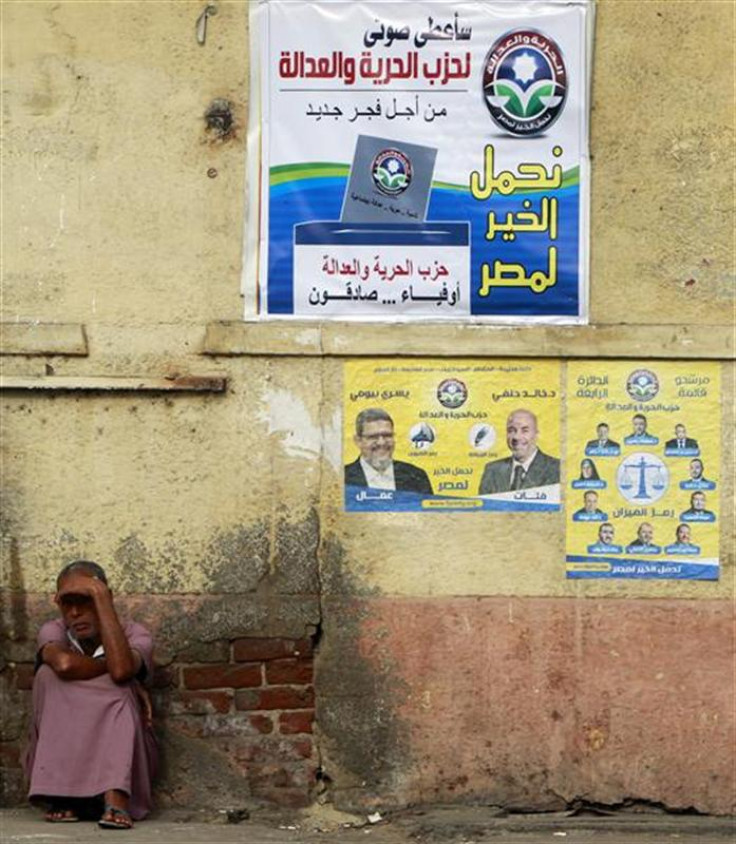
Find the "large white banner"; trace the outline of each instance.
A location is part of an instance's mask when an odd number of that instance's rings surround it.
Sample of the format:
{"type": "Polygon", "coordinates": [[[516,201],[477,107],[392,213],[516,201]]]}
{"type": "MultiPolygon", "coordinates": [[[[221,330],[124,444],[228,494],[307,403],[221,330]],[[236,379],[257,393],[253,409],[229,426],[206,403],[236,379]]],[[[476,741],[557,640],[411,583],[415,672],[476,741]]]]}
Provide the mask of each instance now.
{"type": "Polygon", "coordinates": [[[303,2],[299,0],[260,0],[253,17],[253,114],[250,173],[259,174],[260,186],[251,184],[249,226],[251,249],[243,285],[259,282],[262,315],[373,319],[488,318],[498,321],[582,322],[587,318],[588,164],[588,114],[592,10],[587,0],[511,2],[303,2]]]}

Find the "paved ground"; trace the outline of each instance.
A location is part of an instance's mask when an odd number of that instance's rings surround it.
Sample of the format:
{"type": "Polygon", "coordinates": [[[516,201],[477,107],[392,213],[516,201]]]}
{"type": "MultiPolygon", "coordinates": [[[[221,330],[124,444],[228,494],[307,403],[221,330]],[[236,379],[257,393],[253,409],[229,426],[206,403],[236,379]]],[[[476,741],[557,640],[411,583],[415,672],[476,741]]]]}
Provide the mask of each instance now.
{"type": "MultiPolygon", "coordinates": [[[[238,823],[228,822],[226,814],[205,816],[194,813],[163,812],[120,837],[128,844],[288,844],[458,844],[656,844],[730,844],[736,840],[736,826],[733,819],[696,816],[659,815],[567,816],[563,814],[499,816],[492,808],[475,807],[443,808],[409,811],[369,823],[367,819],[338,813],[329,807],[317,807],[305,813],[288,815],[270,812],[257,812],[238,823]]],[[[0,843],[5,844],[83,844],[108,841],[110,833],[99,829],[94,823],[46,824],[38,812],[28,809],[0,811],[0,843]]]]}

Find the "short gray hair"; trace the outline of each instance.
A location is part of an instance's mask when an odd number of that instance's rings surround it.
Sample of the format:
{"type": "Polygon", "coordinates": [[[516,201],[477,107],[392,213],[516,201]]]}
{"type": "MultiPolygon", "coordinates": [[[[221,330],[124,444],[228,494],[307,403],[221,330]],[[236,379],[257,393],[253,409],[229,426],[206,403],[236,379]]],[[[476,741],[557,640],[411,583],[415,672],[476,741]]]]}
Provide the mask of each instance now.
{"type": "Polygon", "coordinates": [[[56,584],[58,589],[63,579],[72,574],[79,571],[97,578],[107,585],[107,577],[103,568],[95,562],[81,559],[70,562],[58,573],[56,584]]]}
{"type": "Polygon", "coordinates": [[[356,436],[361,437],[366,424],[377,421],[386,421],[390,423],[393,429],[394,425],[392,418],[385,410],[378,408],[368,408],[358,413],[355,422],[355,428],[356,436]]]}

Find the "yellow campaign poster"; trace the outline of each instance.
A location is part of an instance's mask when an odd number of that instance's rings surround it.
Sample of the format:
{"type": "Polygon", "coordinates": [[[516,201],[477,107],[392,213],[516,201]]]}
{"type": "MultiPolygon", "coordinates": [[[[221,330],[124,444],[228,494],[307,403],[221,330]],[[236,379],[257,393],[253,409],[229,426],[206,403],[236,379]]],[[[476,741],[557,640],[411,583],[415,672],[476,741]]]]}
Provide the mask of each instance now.
{"type": "Polygon", "coordinates": [[[570,361],[567,370],[566,561],[568,578],[602,578],[719,579],[719,479],[721,432],[720,397],[720,372],[718,364],[695,362],[636,362],[570,361]]]}
{"type": "Polygon", "coordinates": [[[343,449],[346,511],[551,511],[560,510],[560,363],[548,360],[405,359],[358,360],[345,364],[343,449]]]}

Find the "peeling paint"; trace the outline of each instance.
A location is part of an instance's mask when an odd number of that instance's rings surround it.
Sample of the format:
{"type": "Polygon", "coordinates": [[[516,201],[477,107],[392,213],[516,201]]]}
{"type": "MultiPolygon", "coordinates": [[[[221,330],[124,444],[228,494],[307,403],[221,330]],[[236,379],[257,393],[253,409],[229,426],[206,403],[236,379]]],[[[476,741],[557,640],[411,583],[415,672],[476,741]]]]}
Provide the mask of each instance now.
{"type": "Polygon", "coordinates": [[[313,458],[321,453],[321,428],[312,418],[305,404],[299,396],[285,390],[276,389],[267,391],[264,395],[262,407],[258,410],[258,419],[267,424],[269,435],[277,435],[287,455],[292,457],[313,458]]]}

